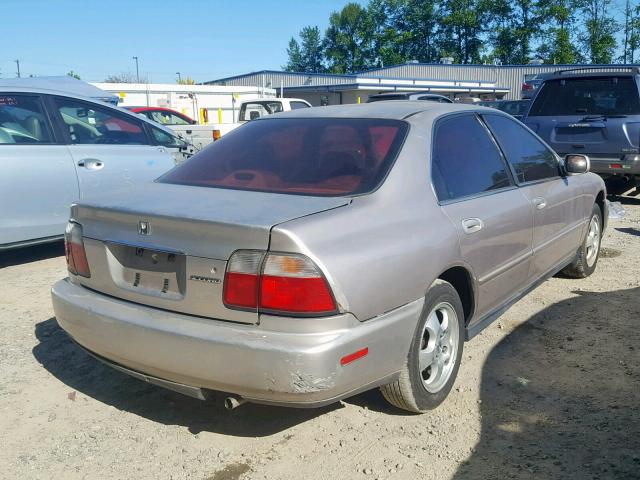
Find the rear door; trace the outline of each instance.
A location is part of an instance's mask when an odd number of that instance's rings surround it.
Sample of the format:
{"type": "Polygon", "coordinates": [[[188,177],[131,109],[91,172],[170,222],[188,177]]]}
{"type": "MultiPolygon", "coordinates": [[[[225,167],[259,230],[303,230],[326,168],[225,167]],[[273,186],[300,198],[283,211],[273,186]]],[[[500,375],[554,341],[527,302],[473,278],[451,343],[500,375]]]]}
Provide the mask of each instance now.
{"type": "Polygon", "coordinates": [[[532,212],[528,198],[516,187],[508,167],[497,146],[486,127],[475,114],[461,114],[446,117],[436,123],[432,155],[432,181],[438,198],[443,210],[457,228],[463,260],[472,268],[479,285],[477,311],[479,319],[516,295],[527,283],[532,251],[532,212]]]}
{"type": "Polygon", "coordinates": [[[615,172],[615,168],[611,168],[611,164],[619,163],[626,153],[637,152],[640,133],[640,93],[634,76],[627,75],[615,76],[610,76],[557,79],[545,81],[535,99],[524,122],[542,138],[561,156],[571,153],[585,154],[591,157],[593,171],[600,173],[615,172]]]}
{"type": "Polygon", "coordinates": [[[526,196],[530,203],[534,213],[533,258],[531,277],[532,281],[542,276],[552,273],[575,255],[582,236],[582,228],[584,224],[584,193],[578,182],[578,177],[562,176],[557,156],[542,142],[518,122],[508,117],[490,114],[482,116],[492,131],[508,160],[520,189],[526,196]]]}
{"type": "Polygon", "coordinates": [[[78,199],[78,183],[72,158],[65,145],[57,143],[56,136],[40,95],[28,94],[0,93],[0,246],[33,240],[62,236],[69,216],[69,205],[78,199]]]}
{"type": "Polygon", "coordinates": [[[92,195],[118,189],[131,189],[140,184],[150,182],[176,165],[175,161],[164,146],[155,144],[148,135],[142,121],[108,106],[67,97],[52,97],[52,107],[67,138],[69,152],[73,158],[79,181],[80,198],[84,199],[92,195]]]}

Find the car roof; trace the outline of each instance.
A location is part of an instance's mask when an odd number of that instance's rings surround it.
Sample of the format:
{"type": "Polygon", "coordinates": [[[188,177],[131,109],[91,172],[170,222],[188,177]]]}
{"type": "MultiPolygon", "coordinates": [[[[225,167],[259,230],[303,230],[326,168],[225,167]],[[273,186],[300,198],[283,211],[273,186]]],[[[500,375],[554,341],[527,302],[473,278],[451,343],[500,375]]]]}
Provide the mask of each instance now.
{"type": "Polygon", "coordinates": [[[428,102],[413,100],[400,100],[391,102],[377,102],[358,104],[352,104],[317,107],[306,109],[301,109],[278,113],[260,118],[260,121],[276,118],[363,118],[396,119],[400,120],[419,113],[428,112],[435,116],[458,111],[476,111],[481,110],[492,111],[492,109],[471,105],[463,104],[428,102]]]}
{"type": "Polygon", "coordinates": [[[165,107],[140,106],[125,106],[127,107],[122,107],[129,110],[146,111],[162,111],[174,113],[179,113],[180,115],[180,112],[176,111],[176,110],[165,107]]]}
{"type": "Polygon", "coordinates": [[[632,77],[640,74],[640,69],[634,67],[626,71],[581,71],[577,68],[574,74],[572,70],[558,71],[544,78],[544,81],[563,79],[585,78],[604,77],[632,77]]]}

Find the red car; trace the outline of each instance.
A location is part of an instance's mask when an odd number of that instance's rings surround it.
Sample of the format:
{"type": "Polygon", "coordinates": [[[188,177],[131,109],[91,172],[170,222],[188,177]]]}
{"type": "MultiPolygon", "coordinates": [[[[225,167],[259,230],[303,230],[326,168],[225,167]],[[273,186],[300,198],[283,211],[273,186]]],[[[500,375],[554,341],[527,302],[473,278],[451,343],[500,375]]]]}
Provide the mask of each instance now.
{"type": "Polygon", "coordinates": [[[160,107],[142,107],[128,106],[123,108],[125,108],[133,112],[141,114],[154,121],[162,125],[192,125],[196,124],[196,121],[185,115],[172,109],[160,107]]]}

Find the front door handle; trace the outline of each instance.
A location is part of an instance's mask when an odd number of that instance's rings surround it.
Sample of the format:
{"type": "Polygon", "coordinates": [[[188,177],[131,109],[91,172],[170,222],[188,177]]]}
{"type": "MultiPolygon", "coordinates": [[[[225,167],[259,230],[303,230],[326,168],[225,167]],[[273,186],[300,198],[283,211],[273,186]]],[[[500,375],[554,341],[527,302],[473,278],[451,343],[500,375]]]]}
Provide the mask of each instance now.
{"type": "Polygon", "coordinates": [[[105,164],[101,161],[96,159],[84,159],[77,162],[78,167],[83,167],[89,170],[99,170],[103,168],[105,164]]]}
{"type": "Polygon", "coordinates": [[[532,200],[532,203],[535,205],[536,209],[540,210],[544,209],[547,205],[546,201],[544,198],[540,197],[537,197],[532,200]]]}
{"type": "Polygon", "coordinates": [[[468,234],[474,233],[482,229],[484,225],[482,221],[478,218],[470,218],[462,220],[462,227],[464,232],[468,234]]]}

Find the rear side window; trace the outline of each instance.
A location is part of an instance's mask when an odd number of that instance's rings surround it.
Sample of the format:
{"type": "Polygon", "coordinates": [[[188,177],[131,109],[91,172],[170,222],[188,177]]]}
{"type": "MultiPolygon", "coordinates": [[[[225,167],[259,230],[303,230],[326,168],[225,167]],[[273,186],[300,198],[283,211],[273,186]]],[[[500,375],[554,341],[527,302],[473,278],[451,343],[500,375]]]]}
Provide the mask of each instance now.
{"type": "Polygon", "coordinates": [[[15,95],[0,95],[0,144],[27,144],[52,143],[51,131],[47,119],[46,119],[40,98],[35,96],[15,95]]]}
{"type": "Polygon", "coordinates": [[[553,80],[544,83],[531,108],[529,116],[594,115],[621,115],[640,114],[640,96],[634,77],[613,77],[601,78],[572,78],[553,80]]]}
{"type": "Polygon", "coordinates": [[[297,118],[293,119],[269,119],[250,122],[232,131],[159,179],[158,182],[186,185],[321,196],[335,196],[367,193],[373,190],[380,184],[391,167],[404,139],[408,127],[403,121],[380,119],[297,118]]]}
{"type": "Polygon", "coordinates": [[[309,108],[309,105],[305,104],[307,103],[297,101],[294,101],[290,102],[290,107],[292,110],[304,108],[309,108]]]}
{"type": "Polygon", "coordinates": [[[68,130],[72,144],[108,144],[112,145],[119,144],[136,145],[149,143],[141,122],[108,107],[104,107],[69,98],[58,97],[55,101],[62,119],[68,130]]]}
{"type": "Polygon", "coordinates": [[[370,97],[367,101],[367,103],[370,103],[378,101],[397,100],[405,100],[407,99],[406,95],[398,94],[399,95],[394,95],[374,96],[370,97]]]}
{"type": "Polygon", "coordinates": [[[147,117],[154,121],[163,125],[188,125],[193,124],[186,119],[171,112],[156,110],[150,111],[144,112],[147,117]]]}
{"type": "Polygon", "coordinates": [[[244,103],[241,107],[239,117],[239,121],[250,121],[265,116],[283,111],[283,107],[281,101],[260,101],[258,102],[250,102],[244,103]]]}
{"type": "Polygon", "coordinates": [[[544,144],[517,121],[503,116],[495,115],[485,115],[484,118],[500,145],[507,159],[514,168],[518,181],[523,183],[551,178],[559,176],[559,169],[556,157],[544,144]]]}
{"type": "Polygon", "coordinates": [[[444,201],[457,199],[510,186],[511,182],[504,162],[496,144],[490,137],[488,132],[475,115],[462,115],[442,120],[438,122],[435,130],[432,157],[432,175],[434,187],[439,200],[444,201]]]}

